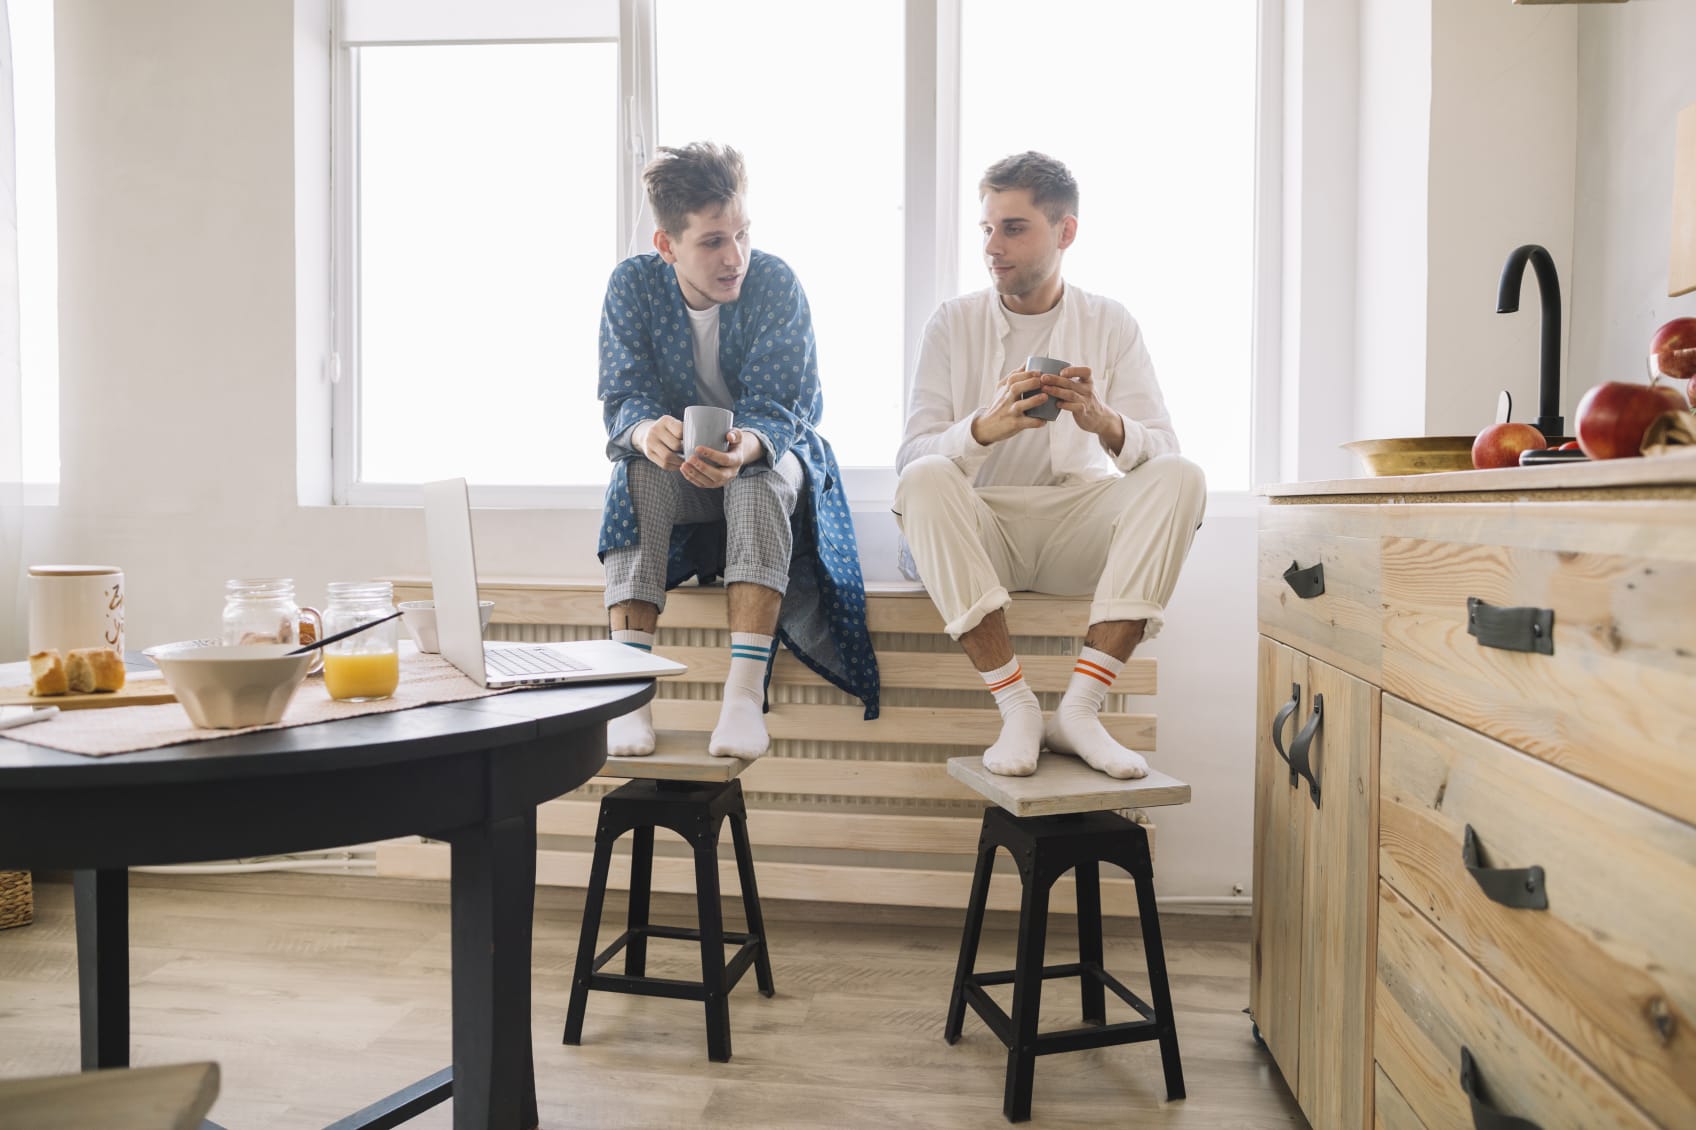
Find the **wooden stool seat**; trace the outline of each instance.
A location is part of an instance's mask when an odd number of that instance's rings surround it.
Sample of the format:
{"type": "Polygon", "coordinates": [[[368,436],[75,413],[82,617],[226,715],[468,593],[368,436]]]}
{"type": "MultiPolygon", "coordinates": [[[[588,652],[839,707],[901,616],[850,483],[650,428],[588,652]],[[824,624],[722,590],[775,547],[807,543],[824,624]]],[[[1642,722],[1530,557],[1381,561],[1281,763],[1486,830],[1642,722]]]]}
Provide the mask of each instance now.
{"type": "Polygon", "coordinates": [[[752,965],[763,997],[775,993],[754,872],[741,785],[736,778],[749,762],[711,756],[700,750],[667,749],[663,744],[652,756],[609,758],[598,776],[628,778],[627,783],[604,795],[600,803],[595,846],[563,1042],[579,1045],[590,989],[704,1002],[710,1060],[724,1063],[732,1057],[727,996],[752,965]],[[654,830],[667,827],[688,842],[694,854],[698,926],[691,928],[652,924],[649,920],[654,830]],[[595,952],[614,844],[626,831],[633,837],[627,929],[604,950],[595,952]],[[645,975],[648,938],[698,941],[703,975],[699,982],[645,975]],[[724,931],[717,857],[720,832],[726,819],[730,824],[748,932],[724,931]],[[623,974],[601,971],[621,950],[625,956],[623,974]],[[739,947],[728,963],[725,958],[726,942],[739,947]]]}
{"type": "Polygon", "coordinates": [[[205,1062],[140,1068],[118,1068],[65,1075],[0,1081],[0,1124],[11,1130],[87,1130],[99,1127],[124,1127],[130,1130],[199,1130],[219,1092],[219,1069],[217,1063],[205,1062]]]}
{"type": "Polygon", "coordinates": [[[1008,1049],[1003,1111],[1010,1122],[1030,1118],[1035,1058],[1040,1055],[1154,1040],[1159,1042],[1168,1100],[1183,1099],[1185,1091],[1152,880],[1152,861],[1145,828],[1112,810],[1187,803],[1190,786],[1158,772],[1136,780],[1114,780],[1073,758],[1044,754],[1034,775],[1022,778],[997,776],[983,769],[981,756],[950,759],[947,771],[997,804],[985,810],[960,953],[945,1028],[945,1038],[951,1045],[959,1040],[968,1003],[1008,1049]],[[1134,879],[1153,1004],[1144,1002],[1104,969],[1099,873],[1102,861],[1121,867],[1134,879]],[[996,849],[1006,849],[1019,869],[1022,887],[1015,969],[981,973],[974,969],[996,849]],[[1054,882],[1069,870],[1076,874],[1079,961],[1049,966],[1044,964],[1049,895],[1054,882]],[[1085,1027],[1044,1034],[1037,1033],[1043,981],[1073,976],[1080,980],[1085,1027]],[[1107,1025],[1104,996],[1108,989],[1138,1013],[1140,1020],[1107,1025]],[[990,998],[985,986],[1013,985],[1011,1014],[990,998]]]}

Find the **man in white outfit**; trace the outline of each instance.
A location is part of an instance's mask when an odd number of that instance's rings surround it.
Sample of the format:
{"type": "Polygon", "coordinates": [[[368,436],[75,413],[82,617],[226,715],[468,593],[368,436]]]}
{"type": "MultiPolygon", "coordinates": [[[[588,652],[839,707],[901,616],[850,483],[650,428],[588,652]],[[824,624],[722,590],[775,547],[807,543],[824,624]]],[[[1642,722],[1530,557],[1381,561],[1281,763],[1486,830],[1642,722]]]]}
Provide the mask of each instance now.
{"type": "Polygon", "coordinates": [[[997,701],[1004,719],[1001,734],[984,756],[987,769],[1009,776],[1034,773],[1042,749],[1075,755],[1112,777],[1135,778],[1149,771],[1144,756],[1119,744],[1098,721],[1101,703],[1138,642],[1155,636],[1206,504],[1201,468],[1182,458],[1138,324],[1122,305],[1063,282],[1060,260],[1077,235],[1078,189],[1063,163],[1029,151],[997,162],[982,177],[980,230],[992,287],[943,303],[926,327],[898,462],[895,513],[914,562],[940,612],[997,701]],[[1014,653],[1004,616],[1010,589],[1093,597],[1086,641],[1062,702],[1047,723],[1014,653]],[[1025,370],[1026,357],[1054,357],[1069,363],[1057,376],[1025,370]],[[1052,398],[1062,411],[1052,423],[1029,413],[1052,398]]]}

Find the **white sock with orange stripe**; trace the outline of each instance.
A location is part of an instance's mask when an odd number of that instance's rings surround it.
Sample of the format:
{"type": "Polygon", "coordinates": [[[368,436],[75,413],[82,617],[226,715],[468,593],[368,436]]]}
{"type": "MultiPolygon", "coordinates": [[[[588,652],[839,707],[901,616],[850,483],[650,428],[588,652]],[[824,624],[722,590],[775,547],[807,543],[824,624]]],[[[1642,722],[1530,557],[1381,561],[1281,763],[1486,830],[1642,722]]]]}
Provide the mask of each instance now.
{"type": "Polygon", "coordinates": [[[1016,658],[994,671],[980,673],[995,700],[1003,718],[1002,730],[997,740],[984,754],[984,765],[990,771],[1001,775],[1026,776],[1036,771],[1043,735],[1043,721],[1040,703],[1023,676],[1020,663],[1016,658]]]}
{"type": "Polygon", "coordinates": [[[1075,666],[1072,678],[1059,706],[1045,728],[1044,743],[1050,750],[1077,756],[1094,768],[1116,778],[1127,779],[1147,776],[1149,766],[1143,756],[1119,744],[1106,730],[1098,718],[1105,697],[1124,665],[1123,661],[1096,649],[1085,646],[1075,666]]]}

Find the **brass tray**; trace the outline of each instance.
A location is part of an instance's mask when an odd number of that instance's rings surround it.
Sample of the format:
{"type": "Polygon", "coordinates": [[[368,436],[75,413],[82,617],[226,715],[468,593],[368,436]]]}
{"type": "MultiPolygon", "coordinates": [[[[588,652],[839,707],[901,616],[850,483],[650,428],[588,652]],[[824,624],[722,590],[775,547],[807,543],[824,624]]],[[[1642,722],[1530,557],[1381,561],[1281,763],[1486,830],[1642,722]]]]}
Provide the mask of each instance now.
{"type": "Polygon", "coordinates": [[[1475,436],[1427,436],[1353,441],[1340,445],[1360,457],[1369,476],[1405,475],[1473,469],[1471,450],[1475,436]]]}

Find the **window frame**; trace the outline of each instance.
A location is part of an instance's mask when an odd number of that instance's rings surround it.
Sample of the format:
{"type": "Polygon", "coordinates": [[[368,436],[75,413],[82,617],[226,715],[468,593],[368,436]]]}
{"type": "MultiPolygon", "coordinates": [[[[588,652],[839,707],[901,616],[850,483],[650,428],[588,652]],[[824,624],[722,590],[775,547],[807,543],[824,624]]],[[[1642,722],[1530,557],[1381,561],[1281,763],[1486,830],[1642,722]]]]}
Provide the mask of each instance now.
{"type": "MultiPolygon", "coordinates": [[[[609,36],[561,34],[558,0],[485,0],[476,19],[503,21],[499,37],[467,36],[458,21],[465,9],[449,0],[328,0],[330,50],[328,339],[321,365],[308,365],[330,386],[330,502],[356,506],[414,506],[422,503],[422,484],[367,482],[354,477],[359,458],[357,213],[357,61],[352,47],[402,43],[607,42],[609,36]],[[352,8],[380,15],[400,32],[388,38],[363,29],[356,44],[343,36],[352,8]]],[[[901,403],[907,402],[923,327],[939,304],[953,294],[961,228],[957,193],[962,0],[905,0],[905,279],[901,403]]],[[[1279,458],[1282,303],[1282,172],[1283,0],[1256,0],[1259,43],[1255,208],[1256,222],[1250,392],[1250,483],[1275,480],[1279,458]]],[[[616,3],[619,53],[618,258],[645,248],[650,230],[638,193],[657,127],[654,0],[595,0],[600,6],[616,3]]],[[[600,510],[605,496],[602,485],[473,484],[471,504],[481,507],[600,510]]],[[[851,508],[858,513],[887,512],[897,479],[893,467],[842,467],[851,508]]],[[[1210,514],[1247,513],[1252,508],[1251,489],[1210,491],[1210,514]]]]}

